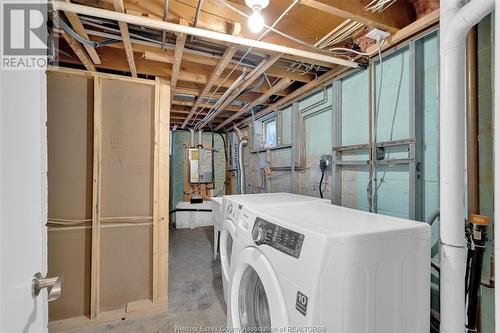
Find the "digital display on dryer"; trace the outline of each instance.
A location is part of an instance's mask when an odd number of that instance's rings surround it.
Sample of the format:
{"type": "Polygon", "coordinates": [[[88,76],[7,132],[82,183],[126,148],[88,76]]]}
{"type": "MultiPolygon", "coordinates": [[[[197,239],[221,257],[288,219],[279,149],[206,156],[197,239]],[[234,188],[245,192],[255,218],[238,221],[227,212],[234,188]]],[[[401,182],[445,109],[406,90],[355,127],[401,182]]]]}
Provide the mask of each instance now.
{"type": "Polygon", "coordinates": [[[304,239],[304,235],[295,231],[282,227],[257,217],[256,223],[254,225],[252,233],[257,245],[266,244],[286,254],[296,258],[299,257],[304,239]]]}

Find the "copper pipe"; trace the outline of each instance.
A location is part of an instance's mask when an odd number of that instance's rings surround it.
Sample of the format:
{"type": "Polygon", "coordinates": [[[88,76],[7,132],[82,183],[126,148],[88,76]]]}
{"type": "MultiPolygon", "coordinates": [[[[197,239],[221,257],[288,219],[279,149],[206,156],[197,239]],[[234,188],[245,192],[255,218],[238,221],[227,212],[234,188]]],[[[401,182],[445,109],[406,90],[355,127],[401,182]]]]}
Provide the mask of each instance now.
{"type": "MultiPolygon", "coordinates": [[[[477,40],[477,26],[474,26],[469,32],[467,38],[467,102],[466,115],[467,119],[466,123],[467,131],[467,189],[468,217],[472,214],[479,214],[479,161],[478,128],[478,77],[477,40]]],[[[480,301],[477,310],[477,319],[476,326],[477,332],[481,332],[480,320],[481,314],[480,301]]]]}
{"type": "Polygon", "coordinates": [[[473,27],[469,33],[467,39],[467,127],[467,158],[468,210],[468,215],[473,214],[479,214],[479,177],[478,120],[478,79],[477,74],[478,70],[477,53],[477,27],[473,27]]]}

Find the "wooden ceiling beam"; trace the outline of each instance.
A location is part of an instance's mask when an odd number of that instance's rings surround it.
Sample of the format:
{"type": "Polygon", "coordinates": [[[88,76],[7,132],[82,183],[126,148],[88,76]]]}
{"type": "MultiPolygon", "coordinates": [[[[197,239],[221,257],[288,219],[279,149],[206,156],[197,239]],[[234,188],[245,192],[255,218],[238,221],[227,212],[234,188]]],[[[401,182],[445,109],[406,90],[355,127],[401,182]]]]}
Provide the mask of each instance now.
{"type": "MultiPolygon", "coordinates": [[[[177,83],[179,72],[185,45],[187,35],[184,33],[178,33],[177,35],[174,56],[174,62],[172,66],[171,78],[170,79],[171,85],[171,90],[175,90],[177,83]]],[[[184,19],[180,19],[179,25],[188,26],[188,22],[184,19]]],[[[171,100],[173,99],[173,95],[171,95],[171,100]]]]}
{"type": "Polygon", "coordinates": [[[78,58],[88,71],[92,71],[95,72],[96,70],[94,64],[89,56],[86,52],[82,45],[78,42],[72,37],[65,32],[61,30],[61,32],[60,32],[65,40],[71,48],[78,58]]]}
{"type": "MultiPolygon", "coordinates": [[[[123,43],[126,53],[127,60],[129,65],[130,71],[132,77],[137,77],[137,72],[135,63],[133,50],[130,37],[128,26],[127,22],[118,21],[123,43]]],[[[113,0],[114,10],[120,13],[124,13],[125,9],[124,7],[123,0],[113,0]]]]}
{"type": "Polygon", "coordinates": [[[218,114],[224,110],[226,106],[227,106],[233,101],[259,77],[271,66],[280,59],[281,55],[279,54],[269,57],[268,59],[264,60],[251,72],[245,77],[244,82],[237,86],[234,90],[221,104],[216,110],[213,114],[213,116],[205,120],[203,124],[204,125],[206,124],[218,114]]]}
{"type": "MultiPolygon", "coordinates": [[[[105,19],[109,19],[163,31],[168,31],[179,34],[188,34],[197,37],[210,39],[218,43],[229,43],[237,45],[251,47],[262,50],[266,53],[279,53],[281,56],[285,54],[302,57],[306,59],[318,60],[353,68],[357,68],[358,64],[354,62],[333,56],[326,52],[319,51],[313,52],[285,46],[278,44],[269,43],[253,39],[225,34],[209,30],[186,26],[181,24],[176,24],[148,18],[136,16],[118,12],[109,11],[104,9],[73,4],[60,1],[53,1],[52,5],[55,10],[68,11],[80,14],[93,16],[105,19]]],[[[121,0],[112,0],[116,2],[121,0]]]]}
{"type": "MultiPolygon", "coordinates": [[[[302,82],[306,83],[310,82],[315,78],[311,75],[301,75],[276,66],[271,66],[266,72],[268,75],[279,78],[289,78],[294,81],[302,82]]],[[[189,53],[186,51],[183,57],[183,61],[216,67],[221,58],[219,58],[189,53]]],[[[143,51],[143,58],[147,60],[169,63],[174,63],[174,56],[166,52],[143,51]]],[[[238,65],[233,63],[229,63],[226,68],[231,70],[234,69],[239,72],[246,70],[251,70],[252,66],[238,65]]]]}
{"type": "MultiPolygon", "coordinates": [[[[77,14],[69,12],[65,12],[65,14],[69,21],[74,31],[83,38],[88,40],[90,39],[86,31],[77,14]]],[[[100,64],[101,62],[100,58],[96,51],[94,47],[87,45],[83,45],[84,49],[85,49],[92,60],[94,64],[100,64]]],[[[65,1],[70,2],[70,0],[65,1]]]]}
{"type": "Polygon", "coordinates": [[[261,104],[266,101],[270,96],[275,94],[275,92],[279,91],[284,89],[290,85],[292,81],[289,79],[282,79],[276,83],[266,94],[264,94],[259,98],[250,103],[243,109],[232,115],[222,123],[215,128],[215,131],[223,127],[229,123],[244,115],[248,111],[254,107],[261,104]]]}
{"type": "Polygon", "coordinates": [[[208,81],[203,90],[198,97],[182,126],[183,129],[195,113],[201,104],[203,100],[210,92],[210,90],[224,70],[238,49],[236,46],[229,46],[225,51],[219,62],[213,71],[208,81]]]}
{"type": "Polygon", "coordinates": [[[411,3],[405,3],[408,1],[397,1],[380,14],[365,10],[365,6],[360,0],[331,0],[327,3],[316,0],[300,0],[300,4],[347,19],[350,19],[370,27],[377,28],[392,33],[397,31],[412,22],[413,18],[411,17],[412,13],[411,3]]]}
{"type": "MultiPolygon", "coordinates": [[[[440,10],[436,10],[423,17],[395,33],[390,36],[384,42],[382,46],[382,51],[386,50],[407,39],[414,35],[438,23],[440,16],[440,10]]],[[[367,49],[366,53],[375,53],[377,49],[377,45],[372,45],[367,49]]]]}
{"type": "MultiPolygon", "coordinates": [[[[187,106],[192,107],[195,103],[195,101],[181,100],[175,100],[175,98],[172,102],[173,105],[183,106],[187,106]]],[[[226,106],[226,110],[233,112],[236,112],[240,110],[242,108],[239,106],[235,105],[231,105],[227,107],[226,106]]],[[[206,108],[210,109],[213,105],[214,104],[203,103],[198,106],[202,108],[206,108]]]]}

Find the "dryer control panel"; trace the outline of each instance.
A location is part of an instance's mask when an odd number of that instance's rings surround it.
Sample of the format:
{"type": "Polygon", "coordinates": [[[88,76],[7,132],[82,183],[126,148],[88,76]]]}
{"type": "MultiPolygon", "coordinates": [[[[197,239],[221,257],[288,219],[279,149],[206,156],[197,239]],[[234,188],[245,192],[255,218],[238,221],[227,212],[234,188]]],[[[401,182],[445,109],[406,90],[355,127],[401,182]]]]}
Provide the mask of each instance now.
{"type": "Polygon", "coordinates": [[[252,231],[252,235],[253,239],[257,245],[268,245],[286,254],[296,258],[299,257],[304,239],[304,235],[289,229],[277,225],[257,217],[257,218],[252,231]]]}

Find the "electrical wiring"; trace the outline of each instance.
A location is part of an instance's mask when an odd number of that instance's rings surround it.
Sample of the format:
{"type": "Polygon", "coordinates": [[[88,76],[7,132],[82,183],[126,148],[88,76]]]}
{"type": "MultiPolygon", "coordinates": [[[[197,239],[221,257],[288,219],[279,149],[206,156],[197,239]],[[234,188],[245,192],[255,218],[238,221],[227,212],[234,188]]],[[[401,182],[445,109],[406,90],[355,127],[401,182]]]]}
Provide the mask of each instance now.
{"type": "MultiPolygon", "coordinates": [[[[316,50],[318,50],[318,48],[313,45],[312,45],[294,37],[284,33],[274,28],[274,26],[278,23],[281,18],[285,16],[291,8],[291,7],[296,6],[294,5],[300,1],[296,0],[295,0],[275,22],[271,26],[264,24],[264,27],[273,32],[282,36],[295,42],[316,50]]],[[[224,0],[219,0],[223,5],[242,16],[249,18],[250,16],[233,6],[228,3],[224,0]]],[[[264,33],[267,34],[268,32],[264,33]]]]}
{"type": "MultiPolygon", "coordinates": [[[[275,21],[271,27],[266,26],[267,30],[262,34],[260,36],[257,40],[260,41],[265,35],[271,31],[275,31],[274,27],[288,12],[300,0],[294,0],[294,2],[290,5],[285,10],[275,21]]],[[[225,78],[222,83],[218,85],[218,86],[214,92],[211,97],[212,98],[219,89],[223,83],[225,83],[230,76],[238,67],[249,53],[252,51],[253,47],[249,47],[243,56],[233,68],[230,72],[225,78]]],[[[238,11],[242,16],[248,17],[248,15],[238,10],[224,1],[225,0],[220,0],[224,5],[231,9],[238,11]]],[[[209,119],[208,114],[213,114],[215,111],[213,107],[212,107],[204,118],[199,122],[197,126],[203,123],[204,120],[209,119]]],[[[194,124],[196,117],[193,117],[192,122],[194,124]]],[[[310,44],[304,43],[308,45],[310,44]]]]}
{"type": "Polygon", "coordinates": [[[378,52],[380,57],[381,48],[384,44],[385,41],[380,41],[382,42],[377,42],[377,49],[371,52],[361,52],[353,49],[338,47],[329,49],[330,52],[340,51],[351,52],[358,55],[365,56],[370,56],[378,52]]]}
{"type": "Polygon", "coordinates": [[[88,46],[96,48],[108,45],[119,42],[121,41],[117,39],[107,39],[99,41],[95,41],[83,38],[70,27],[67,25],[65,21],[61,19],[56,15],[52,15],[52,18],[55,23],[59,26],[68,34],[73,38],[82,44],[88,46]]]}
{"type": "MultiPolygon", "coordinates": [[[[378,116],[380,107],[381,95],[382,91],[383,73],[383,61],[381,51],[381,44],[380,40],[377,40],[377,46],[379,58],[380,72],[379,86],[377,100],[375,108],[374,117],[374,131],[371,154],[372,154],[372,159],[375,157],[376,153],[377,131],[378,125],[378,116]]],[[[375,174],[375,165],[373,162],[369,167],[369,180],[367,189],[369,210],[371,212],[377,212],[374,208],[373,201],[374,203],[373,194],[373,178],[375,174]]],[[[376,188],[375,191],[376,194],[376,188]]]]}
{"type": "Polygon", "coordinates": [[[324,171],[322,171],[321,176],[321,178],[319,184],[319,189],[320,197],[323,198],[323,192],[322,185],[324,178],[324,171]]]}
{"type": "Polygon", "coordinates": [[[380,13],[382,12],[394,3],[397,1],[395,0],[372,0],[369,4],[365,6],[365,11],[379,12],[380,13]]]}

